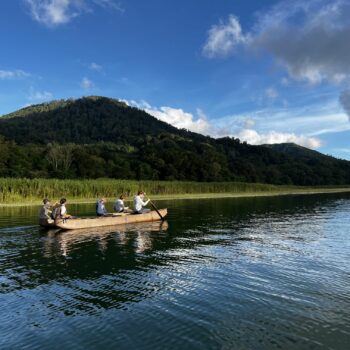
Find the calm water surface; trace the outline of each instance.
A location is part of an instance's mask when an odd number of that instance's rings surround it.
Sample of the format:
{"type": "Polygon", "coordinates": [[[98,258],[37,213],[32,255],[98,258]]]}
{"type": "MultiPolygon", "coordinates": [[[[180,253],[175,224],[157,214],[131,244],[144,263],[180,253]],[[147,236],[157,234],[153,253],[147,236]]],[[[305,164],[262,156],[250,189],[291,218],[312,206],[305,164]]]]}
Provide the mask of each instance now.
{"type": "MultiPolygon", "coordinates": [[[[36,224],[37,207],[0,208],[0,349],[7,349],[197,349],[348,349],[350,337],[350,195],[337,195],[294,196],[251,199],[191,200],[157,203],[170,209],[167,222],[80,231],[63,232],[42,230],[36,224]]],[[[68,210],[75,215],[92,214],[94,205],[71,205],[68,210]]]]}

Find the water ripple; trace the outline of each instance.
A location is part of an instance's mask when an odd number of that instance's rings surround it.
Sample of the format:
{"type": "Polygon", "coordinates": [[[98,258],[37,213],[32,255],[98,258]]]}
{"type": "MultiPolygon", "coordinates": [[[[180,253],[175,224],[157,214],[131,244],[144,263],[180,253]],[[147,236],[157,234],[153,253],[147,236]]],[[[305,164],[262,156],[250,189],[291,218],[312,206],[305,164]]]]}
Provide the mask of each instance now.
{"type": "MultiPolygon", "coordinates": [[[[34,225],[37,209],[6,209],[0,221],[0,299],[2,307],[0,318],[0,348],[40,348],[113,349],[176,349],[180,348],[203,349],[260,348],[307,349],[325,348],[342,349],[347,346],[350,335],[350,241],[348,235],[350,228],[350,198],[346,195],[298,196],[282,198],[235,199],[169,202],[170,213],[168,222],[112,228],[67,232],[43,231],[34,225]]],[[[90,208],[84,205],[71,208],[81,213],[88,213],[90,208]]]]}

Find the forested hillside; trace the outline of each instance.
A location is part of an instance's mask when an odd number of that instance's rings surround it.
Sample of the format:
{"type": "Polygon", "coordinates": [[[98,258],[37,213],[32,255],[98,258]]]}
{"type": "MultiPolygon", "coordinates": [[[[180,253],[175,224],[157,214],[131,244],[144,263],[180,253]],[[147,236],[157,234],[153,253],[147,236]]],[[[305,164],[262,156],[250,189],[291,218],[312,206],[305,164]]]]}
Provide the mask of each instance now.
{"type": "Polygon", "coordinates": [[[313,185],[327,185],[350,184],[350,162],[323,155],[317,152],[288,145],[252,146],[232,138],[215,139],[184,130],[180,130],[153,117],[141,110],[130,107],[120,101],[103,97],[88,97],[75,100],[64,100],[28,107],[0,118],[0,177],[21,177],[100,178],[176,180],[211,181],[241,181],[280,184],[313,185]]]}

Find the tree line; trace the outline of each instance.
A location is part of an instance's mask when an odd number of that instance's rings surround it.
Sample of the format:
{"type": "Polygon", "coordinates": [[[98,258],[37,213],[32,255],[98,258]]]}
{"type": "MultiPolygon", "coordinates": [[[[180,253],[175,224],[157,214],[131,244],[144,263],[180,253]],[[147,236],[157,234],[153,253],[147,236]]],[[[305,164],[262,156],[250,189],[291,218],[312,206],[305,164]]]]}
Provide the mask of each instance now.
{"type": "Polygon", "coordinates": [[[126,144],[121,145],[105,142],[83,145],[50,143],[46,145],[31,144],[19,145],[12,141],[0,140],[0,177],[37,178],[80,178],[85,179],[108,178],[144,180],[170,180],[211,182],[212,181],[233,181],[310,186],[315,185],[339,185],[350,184],[350,171],[349,162],[336,160],[330,157],[315,158],[305,161],[282,153],[274,152],[267,148],[256,148],[228,139],[222,139],[218,141],[218,148],[206,143],[199,145],[189,142],[176,142],[167,137],[149,140],[142,146],[136,148],[126,144]],[[229,146],[232,142],[236,142],[236,147],[229,146]]]}

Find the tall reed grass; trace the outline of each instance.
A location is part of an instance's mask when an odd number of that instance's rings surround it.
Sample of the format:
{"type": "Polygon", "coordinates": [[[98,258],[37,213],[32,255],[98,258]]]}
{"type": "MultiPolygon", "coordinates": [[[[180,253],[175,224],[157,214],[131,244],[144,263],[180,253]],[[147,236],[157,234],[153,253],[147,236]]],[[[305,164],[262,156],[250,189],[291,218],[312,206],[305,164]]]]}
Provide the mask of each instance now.
{"type": "MultiPolygon", "coordinates": [[[[89,199],[93,199],[102,196],[109,198],[113,198],[123,193],[130,196],[134,194],[139,190],[144,190],[150,195],[174,195],[185,194],[236,193],[273,192],[281,190],[281,186],[251,183],[225,182],[218,183],[214,182],[207,183],[193,182],[167,181],[145,181],[123,180],[104,179],[90,180],[69,180],[47,179],[28,179],[6,178],[0,178],[0,200],[4,203],[19,203],[24,202],[37,201],[43,198],[57,199],[61,197],[65,197],[78,200],[89,199]]],[[[287,189],[287,186],[282,187],[287,189]]]]}

